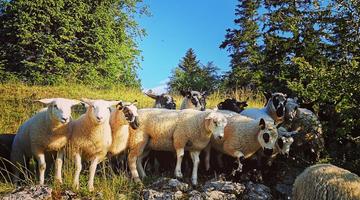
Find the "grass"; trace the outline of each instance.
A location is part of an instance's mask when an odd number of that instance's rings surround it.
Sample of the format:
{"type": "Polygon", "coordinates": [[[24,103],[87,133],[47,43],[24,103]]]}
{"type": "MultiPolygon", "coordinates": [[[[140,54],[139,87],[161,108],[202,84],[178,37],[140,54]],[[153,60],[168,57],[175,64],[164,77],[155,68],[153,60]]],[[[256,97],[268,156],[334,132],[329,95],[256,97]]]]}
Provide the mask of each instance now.
{"type": "MultiPolygon", "coordinates": [[[[15,133],[20,125],[29,118],[42,107],[41,103],[37,103],[35,100],[45,98],[60,97],[78,99],[84,97],[93,99],[102,98],[100,99],[131,101],[138,100],[138,108],[153,107],[154,100],[146,96],[138,89],[127,88],[119,86],[104,88],[95,88],[82,85],[44,86],[29,86],[22,84],[0,84],[0,134],[5,133],[15,133]]],[[[109,166],[108,161],[101,163],[102,166],[95,179],[95,192],[90,193],[87,189],[88,172],[87,167],[83,167],[80,179],[81,188],[76,192],[78,196],[83,198],[106,199],[139,199],[141,194],[142,185],[133,183],[126,172],[115,173],[109,166]]],[[[220,102],[229,97],[234,97],[240,100],[247,100],[250,107],[262,107],[265,102],[261,94],[246,90],[240,90],[230,94],[224,94],[220,92],[216,92],[208,96],[207,104],[207,108],[214,108],[220,102]]],[[[52,171],[48,177],[47,183],[53,187],[55,197],[59,195],[65,190],[73,190],[72,183],[74,169],[74,165],[71,160],[66,157],[64,161],[63,172],[64,182],[61,186],[52,182],[52,171]]],[[[0,181],[0,195],[10,191],[15,188],[9,181],[0,181]]],[[[84,111],[80,106],[75,108],[73,117],[76,118],[84,111]]],[[[178,108],[182,99],[181,95],[173,95],[178,108]]],[[[33,176],[29,176],[27,183],[32,184],[36,181],[33,176]]]]}

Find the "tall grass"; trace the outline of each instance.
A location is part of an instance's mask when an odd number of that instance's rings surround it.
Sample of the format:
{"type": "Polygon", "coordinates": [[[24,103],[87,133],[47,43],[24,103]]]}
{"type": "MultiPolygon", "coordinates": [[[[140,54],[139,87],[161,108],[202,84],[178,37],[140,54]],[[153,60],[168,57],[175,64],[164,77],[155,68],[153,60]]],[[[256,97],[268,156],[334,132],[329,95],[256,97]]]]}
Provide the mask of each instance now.
{"type": "MultiPolygon", "coordinates": [[[[139,108],[152,107],[154,103],[154,100],[146,96],[138,89],[129,88],[118,86],[103,88],[96,88],[83,85],[44,86],[29,86],[22,84],[17,84],[0,84],[0,134],[5,133],[15,133],[20,125],[29,118],[43,106],[35,101],[42,98],[60,97],[78,99],[83,97],[95,99],[100,98],[102,99],[132,101],[137,99],[139,108]]],[[[84,166],[80,180],[81,187],[77,194],[81,197],[105,199],[139,199],[142,186],[138,184],[133,183],[126,172],[115,173],[109,166],[108,161],[105,161],[98,173],[95,180],[95,186],[96,192],[90,194],[87,189],[88,172],[84,166]],[[97,196],[99,191],[103,196],[97,196]]],[[[220,92],[216,92],[208,96],[207,104],[207,108],[214,108],[220,102],[229,97],[234,97],[240,100],[247,100],[250,107],[262,107],[264,104],[264,99],[260,94],[247,90],[241,90],[228,94],[224,94],[220,92]]],[[[52,182],[52,171],[48,177],[47,183],[51,184],[54,190],[54,196],[59,195],[66,189],[73,190],[72,185],[74,169],[74,164],[67,153],[64,161],[63,172],[63,183],[61,186],[52,182]]],[[[7,192],[13,188],[12,182],[0,181],[0,193],[7,192]]],[[[76,118],[85,111],[80,105],[79,107],[75,107],[73,117],[76,118]]],[[[173,95],[179,109],[180,104],[183,96],[177,95],[173,95]]],[[[30,173],[27,184],[35,184],[35,176],[30,173]]]]}

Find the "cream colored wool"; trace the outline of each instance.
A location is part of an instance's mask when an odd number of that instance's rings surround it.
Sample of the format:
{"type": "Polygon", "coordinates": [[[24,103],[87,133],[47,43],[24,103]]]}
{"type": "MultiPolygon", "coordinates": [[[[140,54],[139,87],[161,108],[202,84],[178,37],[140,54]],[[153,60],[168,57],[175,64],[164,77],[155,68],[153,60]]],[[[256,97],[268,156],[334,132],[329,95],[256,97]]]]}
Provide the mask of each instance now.
{"type": "Polygon", "coordinates": [[[19,175],[19,168],[25,167],[27,163],[26,163],[33,155],[38,162],[39,170],[39,180],[41,185],[44,184],[44,179],[46,166],[45,157],[45,153],[52,151],[58,152],[55,164],[55,179],[61,183],[62,181],[61,172],[63,152],[63,148],[67,144],[69,137],[69,123],[71,116],[71,106],[80,103],[79,101],[60,98],[56,98],[52,99],[43,99],[38,101],[48,105],[48,107],[42,109],[32,117],[23,123],[19,128],[12,144],[11,160],[15,165],[13,166],[14,176],[14,181],[17,182],[19,175]]]}
{"type": "Polygon", "coordinates": [[[112,143],[109,149],[109,153],[112,155],[116,155],[122,152],[126,149],[128,145],[129,133],[129,124],[125,117],[125,116],[122,110],[116,109],[112,112],[111,111],[110,120],[110,124],[112,136],[112,143]]]}
{"type": "Polygon", "coordinates": [[[296,179],[294,183],[292,195],[292,200],[307,200],[311,199],[322,200],[360,200],[360,177],[357,175],[349,171],[333,165],[329,164],[316,164],[305,169],[296,179]]]}
{"type": "Polygon", "coordinates": [[[238,171],[241,171],[242,166],[240,162],[241,157],[247,158],[256,153],[259,149],[264,148],[273,149],[278,136],[277,130],[273,123],[269,122],[265,122],[265,129],[262,130],[259,124],[261,119],[254,120],[250,118],[242,116],[237,114],[238,115],[231,115],[227,117],[228,123],[225,128],[224,137],[222,140],[214,140],[212,137],[210,144],[206,149],[205,166],[207,170],[210,168],[210,147],[211,147],[223,153],[238,159],[239,165],[238,171]],[[265,143],[262,138],[262,134],[269,133],[270,137],[269,142],[265,143]]]}
{"type": "Polygon", "coordinates": [[[89,176],[88,187],[90,191],[94,190],[93,182],[96,169],[98,163],[102,161],[106,156],[109,149],[112,143],[112,138],[111,129],[109,121],[110,115],[109,106],[116,105],[120,101],[115,101],[93,100],[83,99],[82,101],[88,104],[86,113],[81,116],[76,120],[71,123],[71,135],[70,144],[71,152],[75,160],[75,165],[74,186],[77,190],[79,187],[79,176],[82,168],[81,161],[82,159],[86,161],[91,161],[89,172],[89,176]]]}
{"type": "MultiPolygon", "coordinates": [[[[175,177],[182,177],[181,168],[181,164],[184,153],[184,150],[190,151],[191,156],[194,164],[193,169],[192,182],[195,186],[197,183],[197,170],[200,151],[206,147],[209,142],[212,135],[218,137],[223,135],[223,130],[227,122],[226,118],[222,114],[212,111],[199,111],[190,109],[180,110],[148,109],[141,109],[138,111],[141,124],[140,128],[135,131],[131,130],[129,146],[129,166],[133,177],[137,180],[140,178],[135,164],[142,155],[145,148],[146,147],[153,150],[170,151],[177,153],[177,163],[175,171],[175,177]]],[[[141,177],[146,176],[142,166],[139,170],[141,177]]]]}

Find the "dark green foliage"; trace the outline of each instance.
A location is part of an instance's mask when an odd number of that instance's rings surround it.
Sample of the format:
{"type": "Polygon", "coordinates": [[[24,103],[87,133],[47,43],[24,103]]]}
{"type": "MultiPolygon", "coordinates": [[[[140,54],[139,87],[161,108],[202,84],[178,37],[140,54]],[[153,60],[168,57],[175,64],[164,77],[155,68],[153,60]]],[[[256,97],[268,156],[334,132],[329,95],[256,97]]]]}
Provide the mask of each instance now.
{"type": "Polygon", "coordinates": [[[239,0],[239,4],[235,10],[235,14],[238,18],[234,20],[235,23],[238,29],[228,29],[224,40],[220,46],[220,48],[225,48],[229,51],[231,59],[231,70],[226,74],[224,79],[226,87],[233,90],[239,87],[245,87],[251,85],[259,85],[259,80],[262,74],[258,67],[261,61],[260,46],[256,43],[260,36],[257,20],[258,20],[257,11],[260,5],[260,0],[247,0],[243,1],[239,0]]]}
{"type": "Polygon", "coordinates": [[[335,163],[358,173],[360,168],[360,114],[360,71],[359,67],[360,57],[360,2],[349,0],[335,0],[325,1],[309,0],[305,1],[283,0],[265,0],[260,2],[254,0],[240,1],[235,12],[237,29],[228,30],[223,43],[220,47],[229,49],[231,60],[231,69],[227,74],[228,86],[242,87],[254,84],[260,90],[285,92],[291,96],[297,96],[305,102],[314,104],[315,109],[323,125],[327,149],[331,158],[335,163]],[[261,8],[262,12],[258,17],[255,11],[261,8]],[[256,25],[260,25],[259,32],[256,25]]]}
{"type": "Polygon", "coordinates": [[[133,36],[144,35],[143,30],[139,29],[134,19],[133,15],[137,13],[136,5],[140,0],[119,1],[113,0],[100,1],[78,0],[34,0],[8,1],[3,0],[1,4],[0,27],[0,73],[10,73],[23,82],[35,84],[58,84],[68,82],[102,85],[119,83],[129,85],[139,86],[135,71],[137,64],[136,57],[140,54],[133,36]]]}
{"type": "Polygon", "coordinates": [[[168,88],[170,92],[178,92],[182,90],[192,90],[212,92],[216,89],[218,85],[219,79],[216,72],[218,69],[212,62],[208,62],[206,65],[202,65],[199,60],[197,60],[195,52],[190,48],[186,53],[185,57],[181,60],[178,66],[173,70],[172,75],[168,84],[168,88]]]}

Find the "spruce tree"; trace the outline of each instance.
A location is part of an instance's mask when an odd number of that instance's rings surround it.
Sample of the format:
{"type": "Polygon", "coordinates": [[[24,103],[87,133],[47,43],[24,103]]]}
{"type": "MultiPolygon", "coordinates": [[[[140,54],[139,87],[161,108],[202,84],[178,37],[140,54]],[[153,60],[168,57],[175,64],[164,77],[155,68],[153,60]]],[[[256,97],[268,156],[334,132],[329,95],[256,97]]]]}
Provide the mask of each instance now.
{"type": "Polygon", "coordinates": [[[168,88],[170,92],[179,92],[182,90],[189,90],[206,91],[210,92],[217,89],[218,81],[217,70],[219,69],[211,62],[207,63],[205,66],[198,61],[194,49],[190,48],[180,62],[178,66],[173,70],[168,83],[168,88]]]}
{"type": "Polygon", "coordinates": [[[257,22],[258,18],[257,10],[260,5],[260,0],[239,0],[239,4],[236,6],[235,13],[237,17],[234,21],[237,27],[234,29],[227,29],[226,32],[225,39],[220,46],[220,48],[226,49],[230,52],[231,62],[230,66],[231,70],[225,75],[225,85],[231,89],[235,89],[238,87],[244,87],[250,85],[258,85],[258,81],[261,74],[258,67],[261,62],[261,55],[260,48],[257,42],[260,36],[259,29],[257,22]]]}

